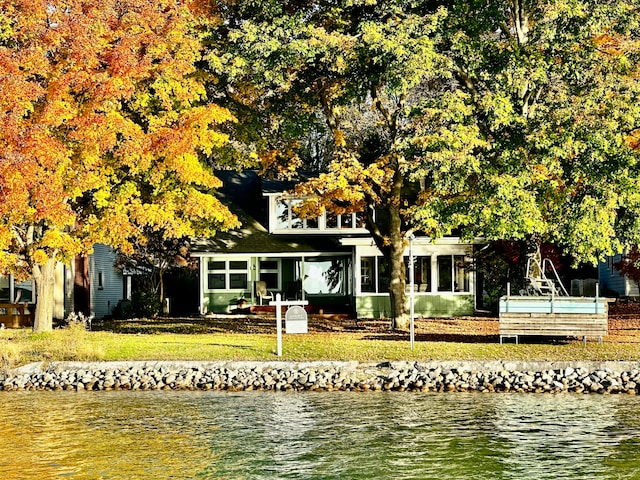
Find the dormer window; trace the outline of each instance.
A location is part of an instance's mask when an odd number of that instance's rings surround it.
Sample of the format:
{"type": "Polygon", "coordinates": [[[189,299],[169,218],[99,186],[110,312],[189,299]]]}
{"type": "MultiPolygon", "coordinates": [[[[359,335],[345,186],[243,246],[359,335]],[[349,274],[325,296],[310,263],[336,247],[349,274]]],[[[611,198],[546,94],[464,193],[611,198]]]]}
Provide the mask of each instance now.
{"type": "Polygon", "coordinates": [[[296,204],[300,204],[302,200],[298,198],[290,198],[279,196],[271,196],[269,201],[270,209],[270,231],[277,233],[301,233],[302,230],[306,233],[333,233],[349,231],[351,232],[366,233],[364,221],[364,214],[360,213],[351,213],[339,215],[334,215],[326,212],[318,217],[302,219],[294,212],[296,204]]]}
{"type": "Polygon", "coordinates": [[[316,218],[302,219],[295,214],[294,209],[295,205],[301,203],[301,200],[297,199],[277,199],[276,204],[276,215],[277,229],[280,230],[303,229],[317,229],[319,225],[319,220],[316,218]]]}

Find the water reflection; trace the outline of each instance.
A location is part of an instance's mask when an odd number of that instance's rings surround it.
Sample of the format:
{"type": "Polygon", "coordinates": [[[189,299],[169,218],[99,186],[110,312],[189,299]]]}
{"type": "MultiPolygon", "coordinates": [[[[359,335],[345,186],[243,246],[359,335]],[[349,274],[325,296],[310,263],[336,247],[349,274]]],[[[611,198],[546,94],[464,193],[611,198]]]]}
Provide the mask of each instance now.
{"type": "Polygon", "coordinates": [[[298,479],[399,479],[640,478],[640,461],[636,458],[640,441],[640,400],[627,396],[432,394],[355,394],[343,392],[321,393],[117,392],[71,393],[24,392],[0,394],[0,429],[5,450],[0,460],[0,479],[38,478],[109,479],[151,478],[298,479]]]}

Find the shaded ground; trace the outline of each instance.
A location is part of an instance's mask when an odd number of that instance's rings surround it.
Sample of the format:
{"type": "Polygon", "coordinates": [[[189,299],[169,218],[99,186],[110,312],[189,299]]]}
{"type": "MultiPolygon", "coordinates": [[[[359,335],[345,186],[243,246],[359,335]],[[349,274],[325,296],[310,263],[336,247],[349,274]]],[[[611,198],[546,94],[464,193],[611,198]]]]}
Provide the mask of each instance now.
{"type": "MultiPolygon", "coordinates": [[[[207,318],[168,318],[107,321],[94,323],[94,329],[113,331],[119,333],[213,333],[228,332],[254,334],[259,333],[276,333],[275,317],[255,315],[221,315],[207,318]]],[[[442,341],[472,343],[498,343],[499,322],[497,317],[469,317],[416,319],[415,324],[415,338],[419,341],[442,341]]],[[[337,333],[362,333],[368,338],[382,340],[402,340],[408,338],[408,332],[391,330],[389,319],[349,319],[342,316],[329,316],[309,315],[309,330],[317,332],[337,333]]],[[[603,341],[625,343],[640,343],[640,303],[618,303],[610,305],[609,324],[609,334],[603,341]]]]}

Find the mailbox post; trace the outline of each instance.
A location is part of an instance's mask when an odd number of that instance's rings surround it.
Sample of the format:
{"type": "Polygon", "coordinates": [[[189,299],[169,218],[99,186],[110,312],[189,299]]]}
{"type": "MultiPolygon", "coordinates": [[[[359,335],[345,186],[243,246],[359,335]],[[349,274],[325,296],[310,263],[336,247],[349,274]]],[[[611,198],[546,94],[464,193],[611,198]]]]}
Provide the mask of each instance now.
{"type": "Polygon", "coordinates": [[[287,324],[287,333],[307,333],[307,319],[306,312],[303,307],[304,305],[308,305],[308,301],[304,300],[300,301],[282,301],[280,293],[277,293],[275,301],[270,301],[269,305],[274,305],[276,309],[277,346],[277,355],[282,357],[282,306],[287,306],[291,307],[287,312],[286,316],[287,324]]]}

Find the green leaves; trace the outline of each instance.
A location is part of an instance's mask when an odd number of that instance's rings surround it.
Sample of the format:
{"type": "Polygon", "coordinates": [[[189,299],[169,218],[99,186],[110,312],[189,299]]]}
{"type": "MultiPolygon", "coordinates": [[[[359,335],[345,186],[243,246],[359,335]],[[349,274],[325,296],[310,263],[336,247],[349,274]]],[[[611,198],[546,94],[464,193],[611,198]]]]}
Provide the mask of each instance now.
{"type": "Polygon", "coordinates": [[[591,261],[622,246],[621,239],[640,235],[634,215],[640,213],[636,189],[638,182],[637,126],[640,122],[640,87],[634,74],[637,61],[638,12],[634,2],[584,0],[508,2],[477,0],[435,6],[430,2],[361,1],[298,2],[277,8],[273,4],[252,15],[248,2],[238,1],[225,26],[230,45],[224,56],[228,72],[219,71],[238,94],[233,98],[250,108],[268,152],[269,166],[300,160],[300,147],[321,128],[317,119],[324,121],[333,142],[328,171],[298,192],[306,194],[320,192],[318,201],[325,209],[403,206],[402,232],[417,229],[434,236],[462,227],[464,235],[506,239],[536,235],[547,241],[558,241],[581,259],[591,261]]]}

